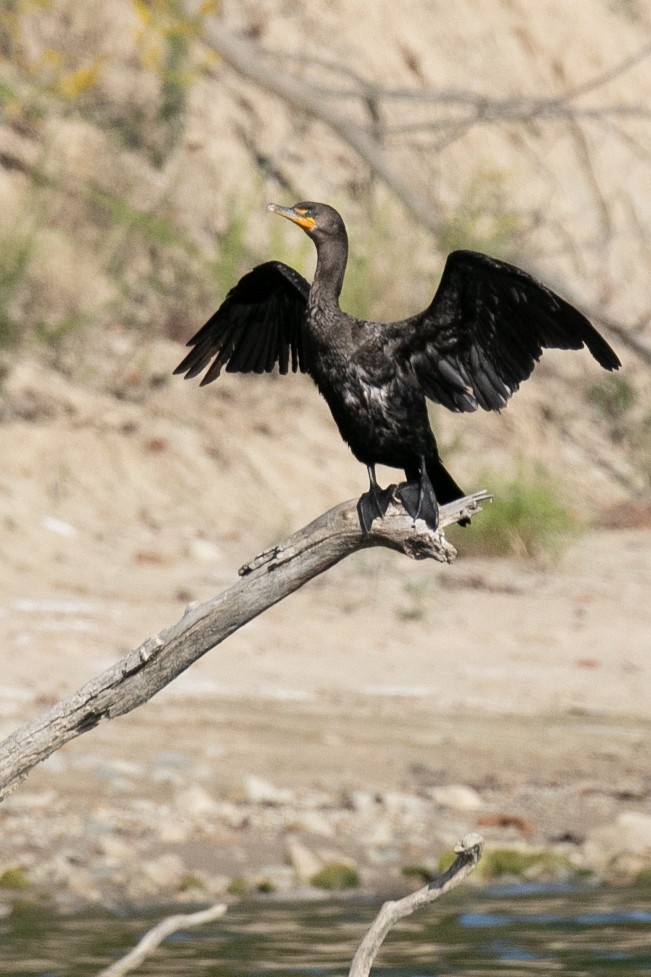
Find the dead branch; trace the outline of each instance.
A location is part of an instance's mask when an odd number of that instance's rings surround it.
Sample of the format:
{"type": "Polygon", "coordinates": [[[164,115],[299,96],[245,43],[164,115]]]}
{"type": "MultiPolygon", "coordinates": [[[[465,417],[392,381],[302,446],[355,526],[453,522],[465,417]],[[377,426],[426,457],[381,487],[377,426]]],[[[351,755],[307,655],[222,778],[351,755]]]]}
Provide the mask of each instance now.
{"type": "Polygon", "coordinates": [[[457,857],[447,871],[434,879],[417,891],[399,900],[385,902],[379,913],[356,952],[349,973],[349,977],[368,977],[374,960],[388,932],[400,920],[435,901],[463,881],[475,868],[481,856],[484,842],[482,837],[476,833],[471,833],[463,838],[454,848],[457,857]]]}
{"type": "Polygon", "coordinates": [[[118,717],[145,703],[202,656],[262,612],[354,552],[373,546],[385,546],[416,559],[430,559],[451,563],[457,554],[447,541],[441,529],[477,512],[489,495],[479,492],[440,508],[440,527],[435,533],[420,520],[414,523],[398,503],[391,504],[385,518],[375,521],[368,535],[360,529],[355,500],[331,509],[285,541],[254,559],[240,570],[240,580],[229,589],[203,604],[189,605],[181,620],[148,640],[51,709],[15,730],[0,746],[0,799],[23,779],[33,767],[74,738],[104,721],[118,717]]]}
{"type": "MultiPolygon", "coordinates": [[[[566,89],[561,95],[544,98],[528,98],[524,96],[505,99],[491,99],[473,89],[451,89],[386,88],[366,79],[349,65],[332,58],[321,57],[311,52],[308,56],[285,51],[261,49],[265,57],[270,57],[307,67],[318,66],[332,73],[338,82],[341,78],[349,78],[353,83],[352,87],[339,89],[334,86],[317,89],[320,94],[342,98],[359,97],[381,100],[403,100],[447,104],[456,104],[474,107],[484,104],[492,106],[499,112],[503,109],[520,111],[527,107],[530,111],[539,106],[544,109],[574,101],[587,94],[597,91],[625,74],[651,56],[651,42],[647,41],[635,52],[584,82],[566,89]]],[[[641,104],[633,109],[643,109],[648,115],[648,108],[641,104]]]]}
{"type": "Polygon", "coordinates": [[[173,933],[210,922],[224,915],[227,910],[227,904],[217,904],[204,910],[189,914],[178,914],[167,917],[146,933],[136,946],[126,955],[100,972],[97,977],[121,977],[130,971],[136,969],[145,959],[151,955],[164,939],[173,933]]]}
{"type": "Polygon", "coordinates": [[[585,82],[553,97],[526,97],[492,98],[476,91],[459,89],[390,89],[368,81],[348,66],[328,59],[267,50],[262,46],[230,32],[216,18],[207,18],[202,32],[205,41],[239,75],[280,98],[294,109],[322,122],[346,142],[422,224],[436,234],[441,230],[443,222],[424,197],[412,188],[388,159],[383,143],[386,137],[442,131],[459,139],[477,124],[530,123],[537,120],[553,120],[574,123],[582,119],[600,122],[609,118],[651,118],[651,112],[646,104],[606,103],[585,106],[577,103],[582,98],[601,89],[651,56],[651,43],[647,42],[631,55],[585,82]],[[383,126],[380,121],[380,106],[398,101],[438,105],[457,114],[452,117],[401,122],[398,126],[383,126]],[[344,88],[315,84],[305,78],[288,74],[284,67],[291,62],[311,68],[318,66],[352,82],[344,88]],[[371,119],[368,127],[358,123],[348,114],[333,106],[333,101],[356,101],[371,119]]]}
{"type": "Polygon", "coordinates": [[[397,169],[390,164],[380,142],[355,121],[331,106],[319,91],[301,79],[291,77],[269,64],[264,52],[258,45],[232,34],[212,17],[205,24],[204,37],[213,50],[241,76],[248,79],[267,91],[279,97],[293,108],[324,123],[352,148],[369,167],[372,173],[385,182],[406,208],[435,233],[441,230],[442,220],[433,210],[427,201],[402,179],[397,169]]]}
{"type": "MultiPolygon", "coordinates": [[[[473,871],[481,857],[484,843],[483,838],[476,832],[465,836],[454,848],[457,857],[449,868],[441,875],[433,879],[419,890],[399,900],[386,902],[382,907],[356,952],[349,973],[349,977],[368,977],[374,960],[388,932],[400,920],[435,901],[461,883],[473,871]]],[[[146,933],[130,952],[100,972],[96,977],[121,977],[138,966],[149,957],[166,937],[181,930],[211,922],[225,914],[228,907],[224,904],[217,904],[204,910],[190,914],[179,914],[167,917],[146,933]]]]}

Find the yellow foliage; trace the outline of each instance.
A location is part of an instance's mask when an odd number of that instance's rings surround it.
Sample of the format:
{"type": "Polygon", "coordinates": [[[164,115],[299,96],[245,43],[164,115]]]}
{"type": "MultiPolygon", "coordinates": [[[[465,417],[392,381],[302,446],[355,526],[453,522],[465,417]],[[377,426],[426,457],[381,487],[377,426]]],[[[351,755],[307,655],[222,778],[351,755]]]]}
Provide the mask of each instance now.
{"type": "Polygon", "coordinates": [[[97,82],[101,66],[101,59],[98,59],[93,63],[62,74],[58,81],[58,88],[60,93],[65,97],[72,100],[78,97],[94,86],[97,82]]]}
{"type": "Polygon", "coordinates": [[[58,67],[62,64],[63,56],[61,52],[51,48],[45,48],[41,54],[40,60],[42,64],[51,67],[58,67]]]}
{"type": "Polygon", "coordinates": [[[152,12],[151,5],[144,0],[133,0],[133,4],[136,14],[144,26],[150,23],[152,16],[152,12]]]}
{"type": "Polygon", "coordinates": [[[144,43],[144,32],[137,37],[140,47],[140,54],[143,66],[148,69],[156,72],[160,67],[164,59],[164,50],[160,39],[153,37],[147,37],[147,43],[144,43]]]}

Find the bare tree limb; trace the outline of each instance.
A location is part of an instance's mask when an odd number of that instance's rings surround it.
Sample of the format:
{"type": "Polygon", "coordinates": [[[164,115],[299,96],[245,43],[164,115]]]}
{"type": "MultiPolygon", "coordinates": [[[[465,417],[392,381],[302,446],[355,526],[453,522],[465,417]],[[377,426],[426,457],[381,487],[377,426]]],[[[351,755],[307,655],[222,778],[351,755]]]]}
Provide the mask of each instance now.
{"type": "MultiPolygon", "coordinates": [[[[475,832],[465,836],[455,847],[456,858],[451,866],[441,875],[433,879],[421,889],[399,900],[385,902],[359,947],[352,962],[348,977],[367,977],[380,947],[389,931],[398,921],[435,901],[461,883],[473,871],[481,857],[484,843],[483,838],[475,832]]],[[[180,914],[167,917],[146,933],[135,947],[127,954],[100,972],[96,977],[121,977],[138,966],[149,957],[166,937],[181,930],[211,922],[225,914],[228,907],[224,904],[217,904],[204,910],[190,914],[180,914]]]]}
{"type": "Polygon", "coordinates": [[[204,36],[209,45],[240,75],[281,98],[294,108],[326,124],[348,144],[370,168],[372,172],[386,183],[411,213],[418,214],[420,220],[434,233],[441,231],[442,219],[434,212],[426,199],[416,192],[403,180],[398,171],[388,160],[380,143],[361,126],[331,106],[318,91],[303,81],[279,72],[267,64],[262,50],[251,42],[235,36],[214,19],[207,20],[204,29],[204,36]]]}
{"type": "Polygon", "coordinates": [[[152,954],[164,939],[176,932],[208,923],[224,915],[227,910],[227,904],[217,904],[204,910],[189,914],[177,914],[165,918],[145,934],[139,942],[129,953],[100,972],[96,977],[123,977],[127,973],[135,969],[148,957],[152,954]]]}
{"type": "Polygon", "coordinates": [[[181,620],[148,640],[66,699],[21,727],[0,744],[0,799],[23,779],[31,769],[70,740],[95,727],[98,723],[124,714],[146,702],[203,655],[262,612],[354,552],[373,546],[386,546],[415,559],[430,559],[451,563],[457,554],[440,530],[478,511],[489,495],[479,492],[440,508],[440,529],[434,533],[419,519],[415,524],[398,503],[391,504],[385,518],[374,522],[369,534],[360,529],[355,500],[343,503],[329,511],[279,545],[261,555],[239,570],[241,579],[225,592],[200,605],[189,605],[181,620]]]}
{"type": "MultiPolygon", "coordinates": [[[[651,56],[651,42],[646,42],[637,51],[580,84],[567,89],[558,96],[540,98],[523,96],[500,99],[490,98],[476,90],[468,89],[386,88],[368,80],[348,65],[335,59],[319,57],[310,52],[309,56],[265,48],[258,48],[261,55],[311,68],[317,66],[331,72],[339,79],[346,77],[354,81],[354,87],[344,88],[311,86],[321,95],[342,98],[372,98],[377,101],[414,101],[438,104],[469,106],[475,108],[479,106],[490,106],[496,113],[508,116],[513,111],[535,111],[540,108],[544,113],[552,113],[554,107],[561,107],[586,95],[602,88],[623,75],[651,56]]],[[[635,113],[638,109],[649,115],[648,107],[642,104],[630,107],[635,113]]],[[[630,106],[619,106],[626,111],[630,106]]]]}
{"type": "Polygon", "coordinates": [[[475,868],[481,856],[484,842],[482,837],[475,832],[464,837],[455,847],[456,859],[447,871],[434,879],[422,888],[399,900],[386,902],[357,950],[349,972],[349,977],[368,977],[375,958],[388,932],[398,921],[433,902],[462,882],[475,868]]]}
{"type": "MultiPolygon", "coordinates": [[[[367,81],[347,66],[339,65],[339,76],[351,78],[356,87],[338,90],[313,84],[305,79],[293,77],[268,62],[279,59],[301,61],[286,52],[271,52],[248,40],[235,36],[213,17],[205,21],[203,34],[206,42],[240,75],[280,98],[293,108],[324,123],[346,142],[422,224],[435,234],[440,232],[445,220],[433,210],[430,201],[414,190],[390,161],[383,145],[385,137],[426,132],[446,132],[456,140],[475,125],[502,122],[528,123],[540,118],[562,119],[569,122],[582,118],[600,121],[610,116],[651,117],[651,112],[645,104],[625,105],[618,104],[582,107],[574,104],[575,100],[604,86],[651,55],[651,44],[647,43],[639,51],[581,85],[553,98],[489,98],[473,91],[453,90],[386,89],[367,81]],[[378,107],[383,101],[399,99],[430,102],[463,109],[463,115],[452,118],[404,123],[391,127],[379,125],[378,107]],[[355,99],[371,113],[371,127],[366,128],[332,105],[334,95],[348,99],[355,99]]],[[[335,65],[321,59],[310,58],[310,64],[334,70],[335,65]]]]}

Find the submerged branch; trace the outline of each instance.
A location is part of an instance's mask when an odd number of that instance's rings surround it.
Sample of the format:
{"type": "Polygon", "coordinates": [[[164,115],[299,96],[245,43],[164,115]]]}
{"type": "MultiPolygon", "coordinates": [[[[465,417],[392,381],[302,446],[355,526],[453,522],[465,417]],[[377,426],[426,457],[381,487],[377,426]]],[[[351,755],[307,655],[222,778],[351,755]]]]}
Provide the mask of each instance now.
{"type": "Polygon", "coordinates": [[[422,888],[399,900],[385,902],[379,913],[356,952],[349,973],[349,977],[368,977],[375,958],[385,938],[392,927],[403,918],[430,904],[461,883],[475,868],[481,856],[484,840],[478,833],[471,833],[463,838],[454,848],[457,857],[447,871],[436,877],[422,888]]]}
{"type": "MultiPolygon", "coordinates": [[[[456,857],[452,865],[441,875],[433,879],[421,889],[399,900],[385,903],[358,948],[349,971],[349,977],[368,977],[374,960],[381,945],[389,931],[397,922],[421,908],[430,904],[460,884],[475,868],[481,856],[484,843],[483,839],[478,833],[471,833],[463,838],[454,848],[456,857]]],[[[227,909],[226,904],[218,904],[204,910],[190,914],[181,914],[167,917],[146,933],[132,950],[100,973],[96,977],[121,977],[138,966],[149,957],[166,937],[181,930],[211,922],[223,915],[227,909]]]]}
{"type": "Polygon", "coordinates": [[[96,977],[122,977],[129,972],[135,969],[148,958],[167,937],[179,931],[205,924],[223,916],[227,910],[227,904],[217,904],[207,909],[188,914],[177,914],[165,918],[145,934],[136,946],[127,954],[100,972],[96,977]]]}

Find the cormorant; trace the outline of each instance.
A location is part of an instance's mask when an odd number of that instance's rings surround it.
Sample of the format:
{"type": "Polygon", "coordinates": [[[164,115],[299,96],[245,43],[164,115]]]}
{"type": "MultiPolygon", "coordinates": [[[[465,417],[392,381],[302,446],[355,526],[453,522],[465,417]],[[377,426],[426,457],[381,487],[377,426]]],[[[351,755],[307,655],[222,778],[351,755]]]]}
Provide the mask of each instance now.
{"type": "Polygon", "coordinates": [[[455,500],[464,494],[441,462],[428,418],[426,398],[457,412],[501,409],[532,371],[544,348],[579,349],[585,345],[602,367],[610,371],[622,365],[614,351],[581,313],[522,269],[470,250],[454,250],[448,257],[438,290],[427,310],[398,322],[382,323],[360,320],[341,310],[339,302],[348,256],[348,240],[344,223],[336,209],[322,203],[301,202],[289,208],[270,203],[266,209],[297,223],[316,244],[317,264],[312,286],[297,272],[282,262],[270,261],[253,268],[230,290],[221,306],[188,343],[193,348],[174,372],[192,379],[210,364],[201,384],[213,382],[222,371],[248,373],[301,371],[310,375],[327,402],[341,434],[358,460],[367,466],[371,488],[358,501],[361,528],[367,533],[374,518],[385,514],[394,488],[379,489],[375,474],[376,463],[404,469],[407,480],[395,491],[409,514],[435,529],[438,524],[438,504],[455,500]]]}

